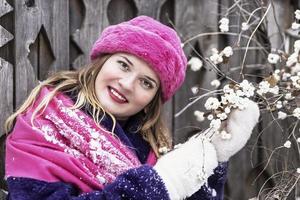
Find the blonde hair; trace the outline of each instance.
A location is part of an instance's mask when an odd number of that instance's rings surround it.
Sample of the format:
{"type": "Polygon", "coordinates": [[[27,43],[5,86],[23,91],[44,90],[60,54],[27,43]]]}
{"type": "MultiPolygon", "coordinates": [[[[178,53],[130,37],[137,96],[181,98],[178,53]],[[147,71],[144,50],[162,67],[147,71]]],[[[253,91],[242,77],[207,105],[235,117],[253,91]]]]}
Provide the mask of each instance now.
{"type": "MultiPolygon", "coordinates": [[[[79,109],[87,105],[91,106],[92,110],[91,114],[96,124],[99,124],[106,113],[111,117],[113,121],[112,133],[113,135],[116,123],[114,116],[104,110],[97,99],[95,92],[95,81],[98,74],[103,65],[110,56],[109,54],[96,59],[91,63],[76,71],[61,71],[49,77],[49,78],[42,82],[33,89],[29,96],[16,112],[9,116],[5,123],[5,129],[6,133],[10,132],[18,115],[22,113],[35,102],[36,98],[43,87],[47,86],[52,88],[51,92],[49,92],[33,112],[31,120],[32,125],[34,126],[34,117],[39,113],[44,111],[51,100],[58,92],[70,92],[77,91],[78,93],[77,99],[72,109],[79,109]]],[[[172,144],[170,134],[165,122],[164,121],[162,115],[163,104],[161,98],[161,90],[159,89],[152,101],[144,108],[144,115],[143,120],[138,130],[145,140],[148,141],[155,154],[159,157],[159,148],[164,147],[171,148],[172,144]]]]}

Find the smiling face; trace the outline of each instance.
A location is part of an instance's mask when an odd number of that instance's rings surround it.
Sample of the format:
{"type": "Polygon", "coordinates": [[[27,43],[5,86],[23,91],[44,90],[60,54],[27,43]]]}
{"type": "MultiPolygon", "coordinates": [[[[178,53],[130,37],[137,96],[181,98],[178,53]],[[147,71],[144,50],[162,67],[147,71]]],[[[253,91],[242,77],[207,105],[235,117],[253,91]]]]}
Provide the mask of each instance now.
{"type": "Polygon", "coordinates": [[[117,53],[110,56],[103,65],[96,78],[95,85],[95,93],[104,110],[110,112],[117,119],[126,119],[142,110],[145,106],[149,104],[155,95],[159,88],[159,78],[147,63],[141,59],[133,55],[125,53],[117,53]]]}

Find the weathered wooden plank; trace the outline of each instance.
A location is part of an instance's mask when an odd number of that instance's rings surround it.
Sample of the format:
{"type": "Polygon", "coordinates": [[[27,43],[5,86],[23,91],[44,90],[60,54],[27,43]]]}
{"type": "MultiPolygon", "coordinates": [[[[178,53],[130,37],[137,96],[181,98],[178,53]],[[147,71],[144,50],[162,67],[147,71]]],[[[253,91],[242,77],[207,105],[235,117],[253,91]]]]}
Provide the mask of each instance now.
{"type": "Polygon", "coordinates": [[[290,28],[292,23],[294,20],[294,9],[291,4],[290,0],[283,1],[279,0],[273,0],[273,4],[274,8],[268,13],[267,17],[268,27],[267,25],[268,37],[270,41],[271,47],[272,48],[277,49],[281,48],[283,50],[282,48],[284,43],[284,35],[283,35],[286,29],[290,28]]]}
{"type": "MultiPolygon", "coordinates": [[[[0,105],[0,124],[1,122],[0,131],[0,183],[0,188],[5,188],[5,185],[3,180],[4,174],[4,136],[5,132],[4,131],[4,123],[8,116],[12,114],[13,110],[13,66],[8,62],[1,58],[0,59],[0,94],[1,98],[0,105]]],[[[1,198],[4,198],[4,193],[0,194],[1,198]]]]}
{"type": "Polygon", "coordinates": [[[150,16],[156,19],[159,19],[160,13],[161,8],[162,6],[165,2],[165,0],[164,1],[158,0],[146,1],[148,0],[135,0],[138,11],[138,15],[145,15],[150,16]]]}
{"type": "Polygon", "coordinates": [[[50,1],[43,1],[39,0],[28,3],[30,1],[15,1],[15,33],[16,53],[15,57],[16,61],[16,105],[19,106],[34,86],[36,85],[38,77],[36,73],[42,66],[48,63],[49,66],[45,67],[50,71],[54,71],[68,68],[69,46],[68,11],[68,1],[62,1],[58,0],[50,1]],[[49,62],[48,56],[42,55],[44,47],[42,44],[38,45],[38,51],[32,53],[38,55],[31,57],[39,60],[32,63],[38,65],[38,66],[33,67],[28,58],[30,53],[30,46],[39,38],[38,35],[42,26],[45,31],[47,40],[49,40],[46,48],[50,48],[53,53],[54,58],[53,62],[49,62]],[[34,68],[39,69],[34,71],[34,68]]]}
{"type": "Polygon", "coordinates": [[[134,0],[111,0],[108,5],[107,8],[107,16],[110,24],[117,24],[121,22],[126,21],[136,16],[138,11],[135,3],[134,0]],[[114,13],[118,13],[118,15],[117,15],[114,13]]]}
{"type": "Polygon", "coordinates": [[[12,113],[13,109],[13,92],[12,94],[13,88],[13,66],[2,58],[0,58],[0,86],[1,84],[0,91],[1,100],[0,103],[0,109],[1,113],[0,118],[1,125],[0,130],[0,136],[5,133],[4,132],[4,127],[3,129],[4,122],[8,116],[12,113]]]}
{"type": "Polygon", "coordinates": [[[76,45],[80,50],[83,53],[77,57],[72,64],[75,69],[89,62],[90,58],[89,57],[91,48],[93,44],[99,36],[104,27],[108,26],[109,24],[106,11],[109,1],[107,0],[100,1],[96,0],[83,0],[82,2],[85,8],[85,16],[83,16],[83,22],[80,28],[75,30],[72,34],[72,39],[76,45]]]}
{"type": "MultiPolygon", "coordinates": [[[[169,26],[175,28],[171,25],[169,21],[171,21],[174,25],[174,1],[170,0],[166,0],[168,1],[160,1],[160,8],[158,9],[158,13],[156,13],[157,17],[157,19],[164,24],[169,25],[169,26]]],[[[173,138],[174,128],[173,124],[174,122],[174,105],[173,98],[164,104],[163,113],[163,115],[167,124],[167,126],[173,138]]]]}
{"type": "MultiPolygon", "coordinates": [[[[258,134],[257,133],[260,129],[256,129],[246,145],[243,149],[230,159],[226,196],[232,199],[249,199],[256,196],[260,187],[269,176],[269,171],[265,171],[260,177],[259,179],[254,182],[254,180],[263,168],[261,165],[254,168],[251,166],[252,162],[256,165],[260,157],[261,150],[253,149],[253,145],[257,145],[258,134]]],[[[240,75],[242,62],[245,54],[245,49],[239,49],[239,47],[246,47],[249,38],[242,38],[238,43],[238,36],[229,36],[225,35],[220,37],[220,45],[224,46],[231,46],[236,49],[228,64],[223,66],[222,71],[226,73],[232,68],[236,68],[240,67],[238,70],[232,71],[228,75],[235,80],[241,81],[242,76],[240,75]]],[[[244,1],[244,5],[242,1],[239,5],[243,5],[244,10],[243,15],[239,14],[239,7],[234,7],[237,11],[227,16],[230,21],[230,27],[229,32],[238,34],[241,30],[241,23],[245,21],[250,16],[247,16],[246,12],[250,13],[257,8],[256,2],[248,2],[244,1]]],[[[257,63],[264,63],[265,61],[261,55],[261,52],[257,51],[249,50],[245,61],[245,65],[257,63]]],[[[220,17],[222,17],[228,8],[232,6],[235,2],[230,0],[225,3],[220,17]]],[[[243,73],[246,74],[252,74],[256,77],[255,70],[251,70],[245,67],[243,73]]],[[[245,78],[251,81],[256,81],[256,78],[249,76],[245,76],[245,78]]],[[[242,34],[249,37],[251,33],[250,31],[246,31],[242,34]]],[[[250,46],[255,46],[255,43],[250,43],[250,46]]],[[[262,42],[259,38],[255,37],[255,39],[262,42]]]]}
{"type": "MultiPolygon", "coordinates": [[[[293,42],[298,39],[298,33],[295,38],[291,35],[284,35],[285,30],[289,29],[291,25],[295,20],[294,9],[297,8],[297,5],[292,5],[293,2],[289,0],[285,1],[275,0],[273,2],[274,10],[271,11],[268,16],[268,33],[270,44],[272,49],[279,49],[291,53],[294,51],[293,46],[293,42]],[[285,44],[287,48],[283,48],[285,44]]],[[[280,172],[291,170],[295,170],[300,162],[298,148],[294,145],[289,149],[284,149],[276,152],[279,154],[275,154],[269,165],[269,169],[271,170],[273,174],[280,172]]],[[[281,127],[275,123],[272,127],[267,130],[266,134],[263,135],[263,144],[269,149],[273,150],[277,147],[282,145],[288,138],[290,131],[289,127],[292,123],[292,120],[278,121],[281,127]]],[[[294,199],[294,197],[300,195],[300,191],[295,188],[287,199],[294,199]],[[299,193],[296,195],[295,192],[299,193]]],[[[265,124],[273,119],[270,117],[264,117],[265,124]]],[[[277,178],[276,182],[279,183],[279,178],[277,178]]],[[[291,138],[292,142],[294,140],[291,138]]],[[[299,183],[298,186],[299,189],[299,183]]]]}
{"type": "Polygon", "coordinates": [[[72,65],[77,57],[83,53],[82,51],[77,45],[71,37],[74,32],[78,29],[78,31],[81,27],[85,16],[85,7],[82,0],[71,0],[73,1],[69,1],[69,14],[70,40],[70,45],[69,49],[70,55],[69,61],[70,63],[70,67],[72,70],[72,65]]]}
{"type": "MultiPolygon", "coordinates": [[[[10,32],[0,25],[0,47],[4,46],[6,44],[13,39],[13,35],[10,32]]],[[[5,15],[13,10],[12,6],[5,0],[0,0],[0,17],[4,16],[5,15]]]]}
{"type": "MultiPolygon", "coordinates": [[[[6,44],[13,39],[13,35],[1,26],[0,27],[0,82],[0,96],[1,94],[0,109],[1,114],[0,117],[0,138],[4,133],[4,123],[6,119],[13,111],[13,90],[14,92],[13,85],[13,65],[3,58],[7,58],[7,54],[10,55],[11,53],[12,47],[11,43],[10,45],[6,44]],[[4,49],[4,46],[9,47],[4,49]]],[[[4,16],[12,16],[11,12],[10,15],[5,15],[13,10],[13,9],[8,2],[2,0],[1,2],[0,0],[0,7],[1,5],[0,14],[1,20],[3,20],[4,16]]],[[[10,19],[5,22],[1,23],[6,29],[7,24],[11,24],[12,19],[11,21],[10,19]]],[[[7,28],[11,31],[11,25],[7,28]]],[[[12,61],[12,58],[8,59],[12,61]]]]}
{"type": "Polygon", "coordinates": [[[0,0],[0,17],[1,17],[7,13],[11,12],[13,9],[11,5],[5,0],[0,0]]]}
{"type": "MultiPolygon", "coordinates": [[[[14,56],[12,52],[13,50],[13,43],[11,40],[14,38],[10,32],[14,33],[13,28],[13,18],[12,7],[10,6],[11,2],[0,1],[0,9],[1,25],[2,25],[1,29],[5,28],[5,34],[0,34],[0,41],[4,41],[0,47],[0,93],[1,97],[0,104],[0,163],[0,188],[4,189],[6,186],[4,179],[4,163],[5,147],[4,142],[5,140],[4,123],[8,116],[12,114],[14,106],[13,93],[14,93],[13,82],[14,84],[13,75],[13,65],[11,64],[14,60],[14,56]]],[[[6,196],[4,192],[0,191],[0,199],[5,199],[6,196]]]]}
{"type": "MultiPolygon", "coordinates": [[[[182,37],[183,41],[200,33],[211,32],[215,32],[217,29],[217,24],[218,2],[214,0],[209,2],[205,1],[194,0],[192,1],[175,1],[175,23],[176,29],[182,37]]],[[[205,64],[206,69],[195,72],[191,71],[188,67],[184,84],[177,93],[174,99],[174,109],[175,113],[179,112],[185,106],[190,102],[189,98],[193,96],[191,88],[196,85],[202,88],[211,89],[210,82],[216,78],[216,74],[209,70],[209,66],[205,64]]],[[[203,106],[204,102],[200,100],[192,106],[176,119],[175,117],[174,131],[175,143],[181,142],[185,140],[191,131],[195,129],[191,127],[197,127],[203,129],[208,126],[207,124],[198,122],[193,114],[194,110],[204,110],[203,106]]],[[[212,47],[217,47],[217,37],[202,37],[193,41],[185,46],[185,52],[189,57],[192,53],[191,45],[197,48],[201,56],[208,56],[212,47]]],[[[201,91],[197,94],[200,95],[205,91],[201,91]]]]}
{"type": "Polygon", "coordinates": [[[6,44],[13,39],[13,35],[0,25],[0,36],[1,34],[0,43],[0,47],[4,46],[6,44]]]}

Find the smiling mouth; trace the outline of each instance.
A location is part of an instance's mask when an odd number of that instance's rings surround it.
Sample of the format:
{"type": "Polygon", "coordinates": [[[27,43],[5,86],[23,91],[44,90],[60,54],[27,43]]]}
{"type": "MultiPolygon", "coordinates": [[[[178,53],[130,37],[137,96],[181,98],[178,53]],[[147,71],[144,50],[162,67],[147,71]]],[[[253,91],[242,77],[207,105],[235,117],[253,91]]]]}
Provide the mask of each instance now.
{"type": "Polygon", "coordinates": [[[121,94],[115,89],[109,86],[108,85],[108,90],[110,95],[113,100],[119,103],[128,103],[128,100],[121,94]]]}

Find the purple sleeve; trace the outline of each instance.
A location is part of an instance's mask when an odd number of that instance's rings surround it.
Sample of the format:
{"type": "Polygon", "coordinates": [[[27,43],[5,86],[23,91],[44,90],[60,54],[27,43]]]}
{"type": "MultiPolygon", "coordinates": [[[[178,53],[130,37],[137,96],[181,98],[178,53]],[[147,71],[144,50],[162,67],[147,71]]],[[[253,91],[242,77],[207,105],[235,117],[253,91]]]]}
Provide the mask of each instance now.
{"type": "Polygon", "coordinates": [[[129,170],[118,176],[114,182],[105,186],[103,190],[102,190],[79,194],[79,192],[76,188],[69,184],[61,182],[47,182],[28,178],[16,177],[9,177],[7,180],[9,194],[8,199],[11,200],[41,200],[45,199],[50,200],[118,200],[122,199],[141,200],[169,200],[168,194],[164,184],[159,176],[153,168],[147,165],[144,165],[138,168],[129,170]]]}
{"type": "Polygon", "coordinates": [[[226,180],[227,171],[228,167],[228,162],[221,162],[214,170],[214,174],[209,177],[208,180],[208,184],[201,187],[201,189],[189,198],[187,199],[190,200],[200,200],[198,199],[205,200],[223,200],[224,191],[224,187],[226,180]]]}

